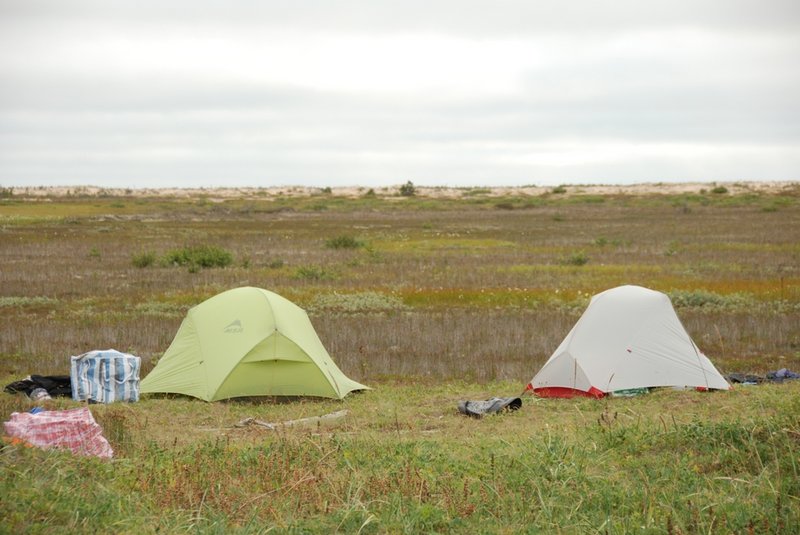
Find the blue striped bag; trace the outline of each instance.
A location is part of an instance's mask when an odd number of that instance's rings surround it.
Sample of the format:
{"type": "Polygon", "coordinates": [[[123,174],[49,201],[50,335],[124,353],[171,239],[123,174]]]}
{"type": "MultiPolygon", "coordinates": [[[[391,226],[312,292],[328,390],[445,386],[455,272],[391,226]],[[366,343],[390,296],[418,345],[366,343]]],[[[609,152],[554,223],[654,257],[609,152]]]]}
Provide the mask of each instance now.
{"type": "Polygon", "coordinates": [[[73,400],[101,403],[111,403],[117,401],[136,402],[139,398],[139,381],[140,357],[110,349],[92,351],[79,356],[72,356],[70,370],[73,400]]]}

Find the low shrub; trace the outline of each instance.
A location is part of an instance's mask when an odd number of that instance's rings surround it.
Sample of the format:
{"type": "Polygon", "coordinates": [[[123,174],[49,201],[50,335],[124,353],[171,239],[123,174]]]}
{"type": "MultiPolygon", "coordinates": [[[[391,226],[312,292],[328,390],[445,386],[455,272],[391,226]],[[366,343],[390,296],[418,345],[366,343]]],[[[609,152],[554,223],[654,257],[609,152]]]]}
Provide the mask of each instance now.
{"type": "Polygon", "coordinates": [[[589,257],[583,251],[579,251],[573,253],[566,257],[562,259],[561,263],[565,265],[582,266],[588,263],[589,257]]]}
{"type": "Polygon", "coordinates": [[[143,251],[143,252],[136,254],[132,257],[132,263],[135,267],[140,268],[144,268],[152,266],[156,263],[157,257],[155,253],[151,251],[143,251]]]}
{"type": "Polygon", "coordinates": [[[399,191],[400,195],[408,197],[416,195],[416,189],[414,185],[410,180],[404,184],[400,186],[399,191]]]}
{"type": "Polygon", "coordinates": [[[201,268],[224,267],[230,265],[233,261],[233,257],[231,253],[219,247],[210,245],[203,245],[199,246],[192,246],[170,251],[164,256],[164,262],[168,265],[187,266],[190,268],[201,268]]]}
{"type": "Polygon", "coordinates": [[[364,247],[364,242],[359,240],[352,236],[348,235],[340,235],[333,238],[326,240],[325,244],[327,248],[336,249],[355,249],[364,247]]]}

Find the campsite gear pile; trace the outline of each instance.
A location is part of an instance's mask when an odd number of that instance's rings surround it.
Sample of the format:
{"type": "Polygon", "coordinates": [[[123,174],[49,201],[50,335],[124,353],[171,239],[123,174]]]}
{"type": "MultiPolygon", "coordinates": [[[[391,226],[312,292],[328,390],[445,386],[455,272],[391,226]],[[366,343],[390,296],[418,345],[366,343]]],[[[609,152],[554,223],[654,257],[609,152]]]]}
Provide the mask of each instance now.
{"type": "Polygon", "coordinates": [[[766,377],[752,374],[732,373],[727,375],[726,379],[733,383],[747,385],[757,385],[765,382],[780,383],[787,381],[800,379],[800,373],[789,370],[785,368],[766,373],[766,377]]]}
{"type": "Polygon", "coordinates": [[[101,427],[97,424],[88,408],[82,407],[77,409],[54,411],[39,410],[35,413],[12,413],[9,421],[4,422],[5,433],[13,440],[41,448],[61,448],[70,450],[75,454],[105,458],[111,458],[113,454],[112,448],[102,433],[101,427]]]}
{"type": "Polygon", "coordinates": [[[782,382],[787,380],[791,380],[800,379],[800,374],[789,370],[783,367],[782,369],[772,372],[767,373],[766,377],[768,381],[773,382],[782,382]]]}
{"type": "MultiPolygon", "coordinates": [[[[32,375],[25,379],[7,385],[4,390],[11,393],[25,393],[32,401],[45,401],[54,396],[72,396],[73,400],[94,403],[111,403],[117,401],[136,402],[139,398],[139,380],[140,358],[111,349],[102,351],[92,351],[79,356],[71,356],[70,376],[44,376],[32,375]]],[[[29,413],[12,413],[9,421],[4,422],[5,431],[12,441],[42,448],[56,448],[67,449],[76,454],[111,458],[113,454],[112,448],[102,433],[102,428],[98,425],[87,407],[68,410],[45,410],[41,407],[34,407],[29,413]]]]}
{"type": "Polygon", "coordinates": [[[77,401],[87,401],[91,403],[111,403],[117,401],[136,402],[139,398],[139,383],[140,357],[120,352],[113,349],[91,351],[79,356],[72,356],[70,360],[70,375],[57,375],[51,376],[31,375],[21,380],[13,382],[5,386],[4,390],[9,393],[24,393],[34,401],[53,398],[70,396],[77,401]]]}

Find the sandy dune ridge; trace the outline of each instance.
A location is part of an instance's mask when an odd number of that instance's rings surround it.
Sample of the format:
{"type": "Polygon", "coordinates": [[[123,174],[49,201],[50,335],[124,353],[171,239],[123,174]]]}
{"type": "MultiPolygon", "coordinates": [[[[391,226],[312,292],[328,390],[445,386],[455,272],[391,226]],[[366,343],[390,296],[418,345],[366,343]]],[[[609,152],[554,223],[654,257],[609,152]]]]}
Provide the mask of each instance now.
{"type": "MultiPolygon", "coordinates": [[[[100,197],[161,197],[188,198],[203,197],[212,200],[222,200],[242,198],[265,199],[280,197],[304,197],[323,194],[342,197],[359,197],[369,193],[381,197],[399,197],[400,185],[373,188],[353,186],[325,188],[302,186],[236,187],[202,188],[108,188],[96,186],[33,186],[5,188],[15,197],[33,198],[79,196],[100,197]]],[[[725,187],[730,194],[757,193],[775,194],[800,188],[800,182],[784,181],[736,182],[646,183],[627,185],[566,185],[558,187],[565,189],[559,195],[636,195],[704,193],[721,186],[725,187]]],[[[554,193],[554,186],[474,187],[419,186],[415,186],[416,195],[434,198],[457,198],[467,195],[484,195],[490,197],[521,196],[538,196],[554,193]]]]}

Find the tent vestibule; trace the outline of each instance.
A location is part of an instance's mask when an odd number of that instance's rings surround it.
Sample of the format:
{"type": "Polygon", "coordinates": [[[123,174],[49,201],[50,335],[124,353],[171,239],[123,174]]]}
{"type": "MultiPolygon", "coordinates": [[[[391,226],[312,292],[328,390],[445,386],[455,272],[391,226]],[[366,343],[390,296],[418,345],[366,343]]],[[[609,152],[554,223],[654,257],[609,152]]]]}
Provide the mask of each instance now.
{"type": "Polygon", "coordinates": [[[245,396],[315,396],[341,399],[351,391],[369,388],[348,378],[335,364],[321,342],[304,310],[288,300],[270,291],[252,287],[243,287],[221,293],[190,309],[182,323],[172,343],[155,367],[141,382],[141,393],[167,392],[184,394],[209,401],[245,396]]]}

